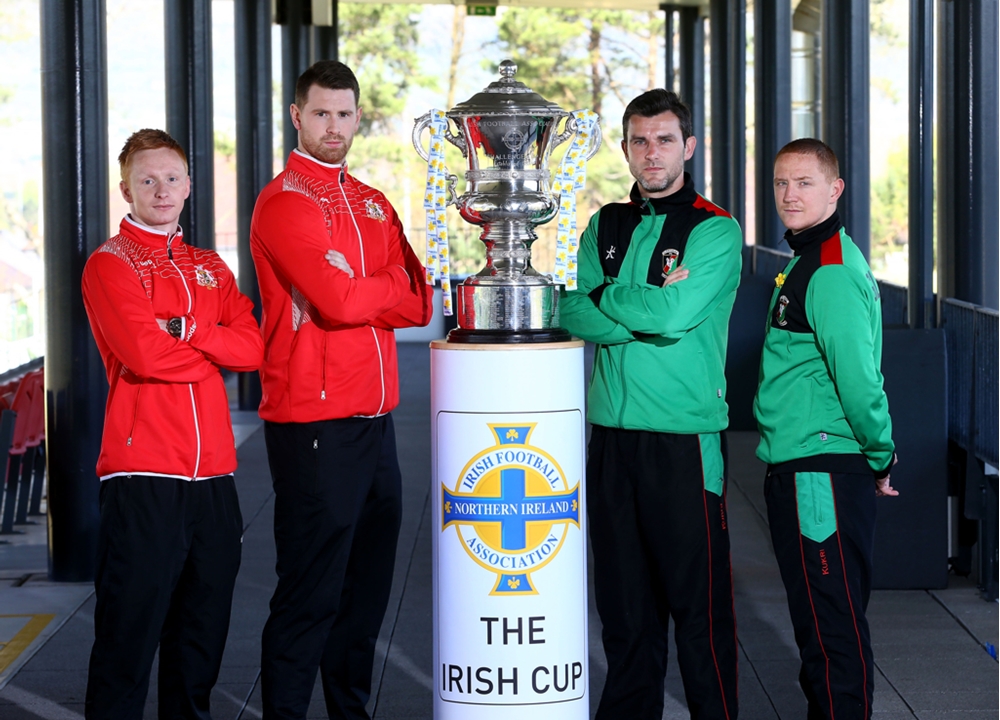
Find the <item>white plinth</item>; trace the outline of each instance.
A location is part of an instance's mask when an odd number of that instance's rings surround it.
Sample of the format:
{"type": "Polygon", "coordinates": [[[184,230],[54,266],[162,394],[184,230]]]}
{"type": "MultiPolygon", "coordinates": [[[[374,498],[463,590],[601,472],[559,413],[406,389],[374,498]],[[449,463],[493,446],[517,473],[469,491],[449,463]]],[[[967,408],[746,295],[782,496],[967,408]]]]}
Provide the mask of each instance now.
{"type": "Polygon", "coordinates": [[[466,345],[431,342],[434,665],[434,719],[439,720],[585,720],[589,717],[584,467],[584,415],[583,342],[503,345],[466,345]]]}

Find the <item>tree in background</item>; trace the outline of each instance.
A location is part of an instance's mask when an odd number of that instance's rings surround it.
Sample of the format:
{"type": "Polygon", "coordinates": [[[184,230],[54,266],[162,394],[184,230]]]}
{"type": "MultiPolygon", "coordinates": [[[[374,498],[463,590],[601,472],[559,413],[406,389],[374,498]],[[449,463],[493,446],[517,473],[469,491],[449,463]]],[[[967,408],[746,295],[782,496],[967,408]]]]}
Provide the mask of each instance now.
{"type": "Polygon", "coordinates": [[[340,59],[354,70],[361,87],[364,108],[360,132],[366,135],[374,130],[388,132],[393,122],[399,119],[405,107],[407,93],[411,87],[435,88],[437,83],[435,78],[421,69],[417,48],[419,43],[418,28],[421,5],[385,5],[344,3],[339,6],[340,59]]]}

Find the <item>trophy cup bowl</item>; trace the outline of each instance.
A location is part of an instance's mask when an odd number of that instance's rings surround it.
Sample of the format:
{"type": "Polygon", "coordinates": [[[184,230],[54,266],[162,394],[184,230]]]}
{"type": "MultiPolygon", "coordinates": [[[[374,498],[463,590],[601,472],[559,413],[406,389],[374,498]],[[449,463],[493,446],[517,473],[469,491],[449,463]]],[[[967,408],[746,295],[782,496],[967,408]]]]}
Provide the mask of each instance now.
{"type": "MultiPolygon", "coordinates": [[[[576,118],[514,79],[517,68],[513,61],[507,59],[500,64],[501,79],[444,114],[460,130],[456,136],[448,125],[444,138],[459,148],[467,161],[465,193],[450,200],[465,221],[483,228],[480,238],[486,246],[486,266],[457,287],[458,327],[448,335],[449,342],[503,343],[518,342],[557,342],[571,339],[568,332],[559,327],[558,289],[549,277],[537,272],[531,265],[531,244],[538,238],[534,227],[551,221],[558,212],[560,198],[552,195],[548,164],[551,151],[576,133],[576,118]],[[562,132],[557,132],[561,120],[566,119],[562,132]]],[[[430,112],[416,119],[412,144],[424,160],[429,159],[419,136],[430,123],[430,112]]],[[[597,125],[589,158],[600,148],[601,137],[597,125]]]]}

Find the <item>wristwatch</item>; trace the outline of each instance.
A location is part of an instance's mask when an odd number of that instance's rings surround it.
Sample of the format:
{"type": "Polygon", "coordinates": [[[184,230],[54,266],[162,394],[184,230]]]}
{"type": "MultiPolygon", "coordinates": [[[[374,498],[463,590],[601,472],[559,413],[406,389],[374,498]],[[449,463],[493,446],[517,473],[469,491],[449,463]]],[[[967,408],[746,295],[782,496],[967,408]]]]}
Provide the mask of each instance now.
{"type": "Polygon", "coordinates": [[[173,337],[178,339],[181,337],[182,329],[182,319],[178,317],[174,317],[167,321],[167,332],[173,337]]]}

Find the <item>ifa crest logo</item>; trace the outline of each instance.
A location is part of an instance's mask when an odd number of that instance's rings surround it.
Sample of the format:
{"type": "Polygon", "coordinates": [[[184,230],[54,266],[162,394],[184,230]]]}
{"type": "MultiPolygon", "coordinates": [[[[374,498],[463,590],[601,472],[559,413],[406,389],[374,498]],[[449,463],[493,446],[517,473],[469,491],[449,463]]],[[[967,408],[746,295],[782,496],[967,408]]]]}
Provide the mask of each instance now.
{"type": "Polygon", "coordinates": [[[442,531],[453,525],[466,552],[473,561],[498,576],[491,595],[503,596],[536,595],[537,591],[531,581],[531,574],[548,564],[557,556],[573,525],[580,527],[581,502],[579,481],[571,488],[558,463],[545,451],[528,443],[536,423],[518,424],[488,424],[497,444],[475,455],[461,471],[453,490],[442,487],[442,531]]]}

